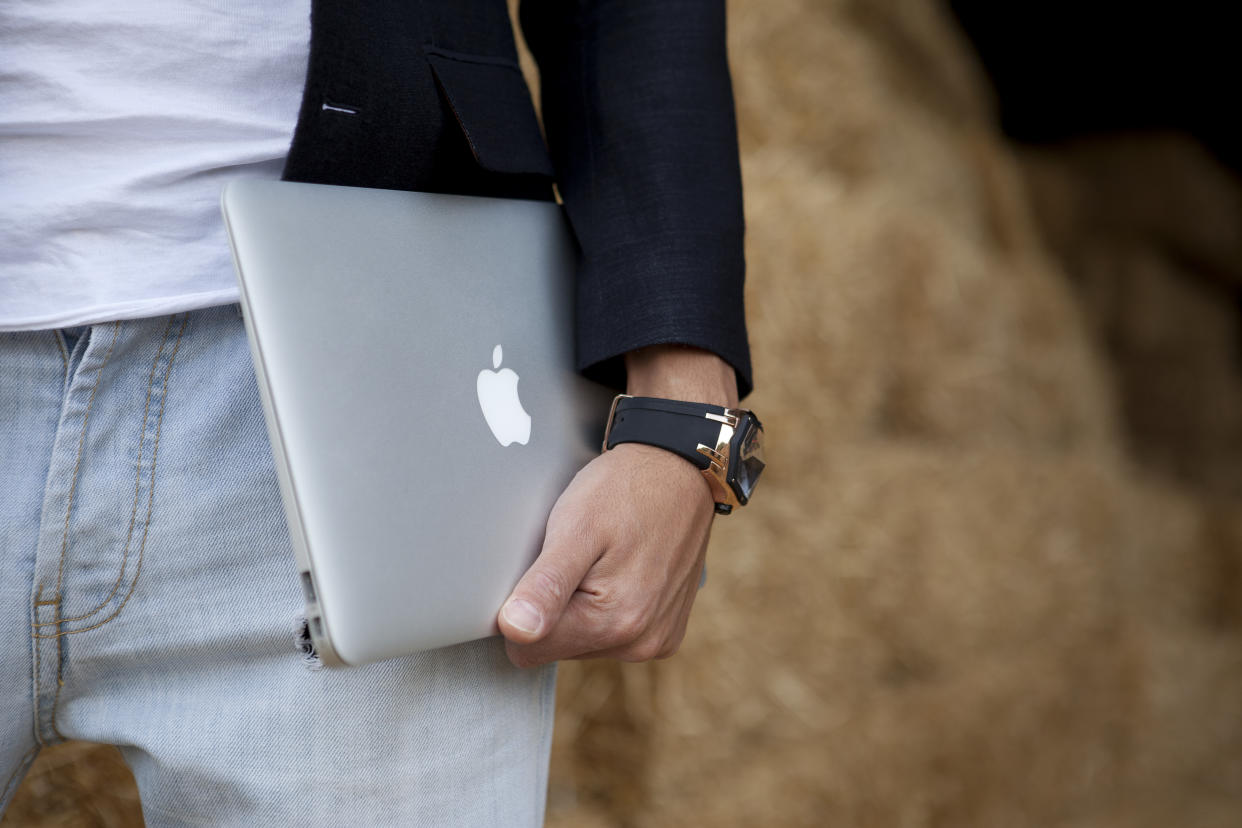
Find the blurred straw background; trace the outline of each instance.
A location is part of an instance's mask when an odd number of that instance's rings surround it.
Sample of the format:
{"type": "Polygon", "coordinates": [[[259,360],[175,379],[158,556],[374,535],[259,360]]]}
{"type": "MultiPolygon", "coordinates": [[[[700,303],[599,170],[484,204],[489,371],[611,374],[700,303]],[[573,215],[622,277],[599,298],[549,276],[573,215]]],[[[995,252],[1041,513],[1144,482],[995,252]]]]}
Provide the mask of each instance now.
{"type": "MultiPolygon", "coordinates": [[[[550,826],[1237,826],[1242,822],[1242,185],[1191,139],[1172,133],[1105,137],[1039,149],[1017,149],[999,135],[987,81],[947,10],[932,0],[733,0],[729,41],[741,139],[748,228],[748,307],[758,389],[748,401],[769,427],[769,470],[752,508],[716,524],[708,580],[680,655],[655,665],[563,664],[548,814],[550,826]]],[[[114,749],[72,744],[44,752],[3,826],[141,825],[133,784],[114,749]]]]}

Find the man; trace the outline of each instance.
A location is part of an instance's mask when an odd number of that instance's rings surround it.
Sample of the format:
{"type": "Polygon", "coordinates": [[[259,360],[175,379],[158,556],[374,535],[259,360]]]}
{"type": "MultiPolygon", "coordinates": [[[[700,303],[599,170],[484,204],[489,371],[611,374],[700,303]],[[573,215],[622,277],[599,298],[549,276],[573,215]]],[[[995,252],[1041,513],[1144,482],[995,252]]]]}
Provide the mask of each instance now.
{"type": "Polygon", "coordinates": [[[544,549],[499,613],[503,637],[355,669],[309,671],[293,650],[299,595],[216,201],[222,181],[238,175],[480,195],[549,198],[554,173],[582,251],[578,298],[580,368],[639,395],[733,406],[750,385],[741,298],[743,232],[736,142],[721,2],[526,2],[522,25],[541,69],[547,155],[519,71],[506,7],[498,0],[331,2],[301,0],[211,7],[147,0],[119,9],[85,0],[7,4],[0,15],[6,74],[1,77],[0,331],[0,460],[4,467],[0,552],[0,809],[42,746],[70,738],[118,744],[136,774],[148,824],[519,825],[542,821],[556,659],[594,657],[643,660],[672,654],[683,637],[703,563],[715,496],[696,468],[665,449],[627,442],[581,471],[552,510],[544,549]]]}

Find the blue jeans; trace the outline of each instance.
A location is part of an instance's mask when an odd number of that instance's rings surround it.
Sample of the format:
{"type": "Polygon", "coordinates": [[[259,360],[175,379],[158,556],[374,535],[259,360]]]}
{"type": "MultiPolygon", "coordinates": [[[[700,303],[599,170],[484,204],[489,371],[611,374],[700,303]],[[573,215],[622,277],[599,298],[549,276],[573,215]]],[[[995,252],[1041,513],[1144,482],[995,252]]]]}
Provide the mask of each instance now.
{"type": "Polygon", "coordinates": [[[299,649],[298,622],[302,601],[243,326],[236,304],[172,316],[94,325],[76,339],[56,330],[0,335],[0,813],[41,747],[70,738],[118,745],[136,775],[147,825],[538,825],[542,822],[554,704],[554,669],[518,670],[508,663],[500,639],[489,639],[360,668],[321,670],[299,649]]]}

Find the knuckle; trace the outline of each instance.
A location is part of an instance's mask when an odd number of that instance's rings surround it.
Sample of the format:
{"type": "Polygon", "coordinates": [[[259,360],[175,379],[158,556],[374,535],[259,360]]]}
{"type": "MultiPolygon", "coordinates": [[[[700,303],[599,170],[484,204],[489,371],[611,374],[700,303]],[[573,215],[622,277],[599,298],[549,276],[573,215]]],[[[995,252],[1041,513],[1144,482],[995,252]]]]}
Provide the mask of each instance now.
{"type": "Polygon", "coordinates": [[[608,649],[619,645],[611,625],[607,623],[606,619],[597,617],[583,625],[577,644],[577,649],[584,652],[608,649]]]}
{"type": "Polygon", "coordinates": [[[655,659],[661,651],[662,647],[661,643],[658,639],[648,638],[636,642],[628,647],[621,655],[621,659],[628,662],[645,662],[655,659]]]}
{"type": "Polygon", "coordinates": [[[630,609],[619,612],[612,626],[612,633],[614,641],[617,645],[630,645],[638,642],[648,627],[643,613],[630,609]]]}
{"type": "Polygon", "coordinates": [[[663,660],[671,658],[679,652],[681,645],[681,641],[677,640],[665,643],[658,651],[654,658],[658,660],[663,660]]]}

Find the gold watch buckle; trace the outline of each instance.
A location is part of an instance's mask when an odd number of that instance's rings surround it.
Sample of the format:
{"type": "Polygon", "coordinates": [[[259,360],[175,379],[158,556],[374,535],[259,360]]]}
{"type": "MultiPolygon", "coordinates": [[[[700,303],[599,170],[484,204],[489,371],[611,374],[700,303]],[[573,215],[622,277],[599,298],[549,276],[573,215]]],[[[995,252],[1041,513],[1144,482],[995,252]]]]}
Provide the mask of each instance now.
{"type": "MultiPolygon", "coordinates": [[[[740,500],[727,482],[731,444],[736,430],[745,412],[726,408],[723,414],[704,413],[704,418],[720,423],[715,447],[699,443],[695,449],[709,459],[709,467],[701,471],[711,490],[719,514],[728,514],[741,505],[740,500]]],[[[634,395],[618,394],[613,398],[606,424],[601,453],[607,452],[609,439],[618,405],[624,399],[632,399],[634,395]]]]}
{"type": "Polygon", "coordinates": [[[712,489],[719,514],[729,514],[742,504],[727,481],[732,441],[743,414],[735,409],[725,409],[723,415],[704,413],[705,418],[721,423],[715,447],[700,443],[695,449],[709,459],[709,467],[701,471],[712,489]]]}
{"type": "Polygon", "coordinates": [[[615,417],[616,410],[620,401],[624,399],[632,399],[634,395],[618,394],[612,401],[606,424],[605,432],[602,445],[601,453],[606,453],[608,450],[608,443],[611,430],[615,417]]]}

